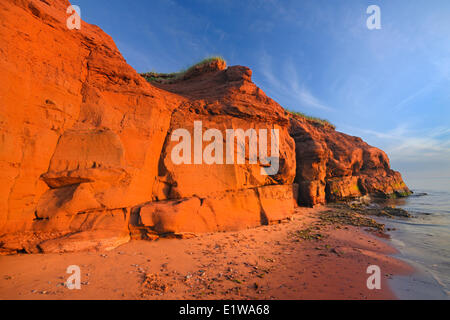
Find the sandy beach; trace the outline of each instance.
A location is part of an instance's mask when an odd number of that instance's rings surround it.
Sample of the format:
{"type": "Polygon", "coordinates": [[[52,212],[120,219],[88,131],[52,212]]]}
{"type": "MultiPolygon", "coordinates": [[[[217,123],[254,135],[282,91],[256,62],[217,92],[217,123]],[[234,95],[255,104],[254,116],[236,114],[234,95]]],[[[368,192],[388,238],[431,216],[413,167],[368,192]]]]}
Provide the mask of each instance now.
{"type": "Polygon", "coordinates": [[[397,252],[380,239],[380,233],[373,228],[358,227],[340,223],[328,223],[330,215],[337,210],[332,207],[320,206],[315,208],[297,208],[292,219],[273,225],[233,232],[206,234],[184,239],[161,239],[157,241],[133,241],[108,252],[88,252],[57,254],[25,254],[0,257],[0,299],[7,299],[396,299],[389,286],[387,281],[394,275],[405,275],[413,272],[412,268],[390,256],[397,252]],[[81,290],[70,290],[63,284],[70,275],[65,272],[69,265],[78,265],[81,270],[81,290]],[[369,290],[365,284],[369,276],[366,272],[368,265],[379,265],[382,277],[380,290],[369,290]]]}

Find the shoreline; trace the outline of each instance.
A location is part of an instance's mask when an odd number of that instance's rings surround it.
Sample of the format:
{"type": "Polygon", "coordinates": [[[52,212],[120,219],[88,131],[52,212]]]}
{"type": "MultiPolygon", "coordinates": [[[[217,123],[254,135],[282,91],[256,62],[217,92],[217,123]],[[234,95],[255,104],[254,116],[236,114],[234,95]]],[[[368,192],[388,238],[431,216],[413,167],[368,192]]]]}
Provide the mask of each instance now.
{"type": "MultiPolygon", "coordinates": [[[[406,300],[416,299],[423,300],[449,300],[449,294],[445,289],[445,285],[431,269],[422,263],[415,261],[413,257],[402,251],[402,248],[396,243],[398,240],[395,235],[395,232],[391,232],[391,235],[389,239],[383,239],[387,244],[395,248],[398,252],[392,255],[393,258],[404,262],[414,269],[413,273],[405,275],[394,275],[393,279],[389,280],[389,284],[399,299],[406,300]]],[[[393,228],[396,225],[386,219],[376,219],[380,222],[393,228]]]]}
{"type": "Polygon", "coordinates": [[[430,188],[413,188],[414,195],[405,198],[378,201],[379,207],[388,206],[407,211],[411,217],[391,219],[385,216],[375,217],[377,222],[384,224],[389,233],[390,237],[387,243],[397,249],[398,253],[393,255],[394,258],[401,260],[413,267],[416,272],[405,276],[397,276],[390,280],[390,284],[398,298],[406,300],[414,299],[427,300],[449,300],[450,294],[448,287],[448,251],[446,245],[450,239],[446,232],[449,224],[447,216],[448,210],[448,192],[441,188],[434,189],[430,188]]]}
{"type": "Polygon", "coordinates": [[[11,256],[0,256],[0,299],[185,299],[189,300],[206,299],[285,299],[289,300],[308,299],[397,299],[389,283],[392,276],[414,275],[415,268],[392,256],[399,251],[371,232],[366,232],[367,228],[338,223],[329,223],[323,214],[332,214],[338,209],[328,206],[319,206],[314,208],[298,207],[292,219],[277,224],[238,231],[200,235],[189,239],[163,239],[156,241],[132,241],[108,252],[85,252],[58,254],[23,254],[11,256]],[[65,272],[69,265],[78,265],[81,270],[81,290],[69,290],[63,285],[70,275],[65,272]],[[378,265],[381,270],[381,290],[369,290],[365,284],[369,276],[366,272],[368,265],[378,265]]]}

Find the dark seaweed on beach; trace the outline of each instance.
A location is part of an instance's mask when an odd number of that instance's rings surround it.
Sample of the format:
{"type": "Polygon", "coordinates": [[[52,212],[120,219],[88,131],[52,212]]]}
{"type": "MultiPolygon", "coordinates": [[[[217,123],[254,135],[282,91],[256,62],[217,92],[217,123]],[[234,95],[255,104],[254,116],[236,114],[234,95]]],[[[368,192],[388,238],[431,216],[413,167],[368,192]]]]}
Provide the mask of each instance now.
{"type": "Polygon", "coordinates": [[[378,223],[374,219],[365,217],[359,213],[353,211],[347,210],[328,210],[321,213],[319,217],[322,222],[331,224],[336,225],[344,225],[361,226],[371,228],[377,231],[383,232],[385,227],[384,224],[378,223]]]}

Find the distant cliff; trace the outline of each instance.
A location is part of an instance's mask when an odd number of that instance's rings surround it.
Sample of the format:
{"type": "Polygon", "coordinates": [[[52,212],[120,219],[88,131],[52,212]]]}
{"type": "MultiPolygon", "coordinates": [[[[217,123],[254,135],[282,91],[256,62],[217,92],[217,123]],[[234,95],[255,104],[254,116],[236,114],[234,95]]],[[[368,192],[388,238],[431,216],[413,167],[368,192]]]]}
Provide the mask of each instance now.
{"type": "Polygon", "coordinates": [[[0,189],[0,252],[63,252],[90,249],[111,249],[132,239],[155,239],[162,235],[186,236],[192,233],[239,229],[277,222],[290,216],[297,204],[307,206],[369,194],[384,196],[404,196],[410,192],[403,182],[400,174],[390,169],[388,158],[384,152],[365,143],[359,138],[339,133],[331,127],[287,112],[252,82],[250,69],[241,66],[227,67],[222,60],[213,60],[199,66],[176,81],[149,83],[127,64],[110,37],[97,27],[83,22],[80,30],[69,30],[66,26],[68,0],[6,0],[0,2],[0,105],[0,174],[2,178],[0,189]],[[263,163],[221,164],[174,164],[170,156],[175,144],[171,137],[175,129],[183,128],[194,134],[194,121],[202,121],[203,130],[254,129],[279,130],[279,168],[275,175],[262,175],[263,163]]]}

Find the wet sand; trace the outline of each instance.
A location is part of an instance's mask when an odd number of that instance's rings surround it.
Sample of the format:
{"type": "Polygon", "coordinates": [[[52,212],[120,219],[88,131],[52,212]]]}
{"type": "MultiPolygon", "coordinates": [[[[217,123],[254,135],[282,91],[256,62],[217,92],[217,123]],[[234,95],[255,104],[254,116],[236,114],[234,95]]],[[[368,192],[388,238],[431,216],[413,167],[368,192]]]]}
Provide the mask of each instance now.
{"type": "Polygon", "coordinates": [[[83,252],[79,253],[0,256],[0,299],[392,299],[396,298],[388,284],[393,275],[409,275],[414,270],[403,262],[390,256],[397,252],[373,232],[367,232],[365,227],[325,223],[319,218],[323,212],[335,209],[321,206],[313,209],[298,207],[293,218],[280,224],[233,232],[205,234],[189,239],[162,239],[154,242],[142,241],[133,241],[108,252],[83,252]],[[78,265],[81,270],[81,290],[69,290],[64,284],[69,276],[66,272],[68,265],[78,265]],[[368,290],[366,283],[369,276],[366,272],[368,265],[378,265],[381,270],[381,290],[368,290]]]}

